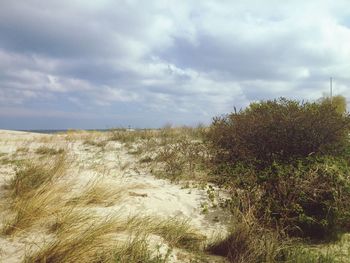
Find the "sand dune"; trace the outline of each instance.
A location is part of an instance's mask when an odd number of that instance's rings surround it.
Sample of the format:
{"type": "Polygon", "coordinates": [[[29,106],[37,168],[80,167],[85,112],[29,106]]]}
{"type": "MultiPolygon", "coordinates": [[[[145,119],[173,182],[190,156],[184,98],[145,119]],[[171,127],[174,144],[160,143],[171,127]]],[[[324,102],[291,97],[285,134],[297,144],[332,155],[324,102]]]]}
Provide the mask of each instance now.
{"type": "MultiPolygon", "coordinates": [[[[187,188],[180,184],[173,184],[167,180],[156,178],[141,167],[133,155],[129,153],[125,146],[117,141],[108,141],[103,149],[84,143],[91,136],[98,140],[103,140],[103,134],[94,135],[83,133],[49,135],[15,131],[0,130],[0,151],[2,163],[0,167],[0,191],[3,201],[6,194],[6,185],[15,173],[15,165],[8,160],[35,159],[40,157],[37,152],[40,147],[45,147],[65,150],[69,166],[64,177],[60,180],[68,182],[66,197],[72,197],[80,195],[89,188],[97,184],[105,189],[120,189],[120,195],[118,192],[118,201],[111,200],[98,204],[91,204],[87,208],[99,217],[104,218],[115,214],[119,217],[141,216],[147,216],[164,219],[173,217],[186,220],[195,228],[208,239],[218,233],[225,233],[226,229],[222,222],[225,222],[224,218],[228,216],[218,209],[209,209],[208,213],[203,213],[203,204],[210,203],[206,189],[187,188]]],[[[0,236],[0,254],[1,262],[21,262],[25,254],[33,250],[35,246],[49,242],[52,237],[46,233],[43,225],[36,225],[15,236],[0,236]]],[[[169,258],[170,262],[187,262],[184,258],[178,259],[181,250],[175,248],[169,258]]],[[[3,210],[0,215],[6,217],[6,204],[2,204],[3,210]]]]}

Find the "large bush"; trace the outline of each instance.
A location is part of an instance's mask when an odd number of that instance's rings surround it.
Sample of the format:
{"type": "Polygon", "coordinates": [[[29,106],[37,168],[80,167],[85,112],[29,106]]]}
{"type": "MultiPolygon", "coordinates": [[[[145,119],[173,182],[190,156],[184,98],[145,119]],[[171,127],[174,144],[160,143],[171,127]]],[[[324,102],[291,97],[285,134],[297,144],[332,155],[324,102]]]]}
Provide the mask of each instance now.
{"type": "MultiPolygon", "coordinates": [[[[349,136],[350,118],[347,113],[340,113],[335,106],[326,100],[313,103],[302,103],[282,98],[277,100],[254,103],[244,110],[214,119],[208,135],[208,139],[212,147],[212,153],[214,164],[214,171],[222,181],[231,185],[235,192],[248,198],[248,209],[254,208],[255,215],[264,226],[274,227],[280,231],[289,235],[322,239],[335,235],[339,229],[345,226],[350,218],[350,183],[347,154],[349,147],[349,136]]],[[[243,209],[242,200],[233,194],[232,202],[243,209]]]]}
{"type": "Polygon", "coordinates": [[[340,114],[337,110],[337,108],[327,101],[320,103],[302,103],[295,101],[282,98],[281,99],[250,104],[246,109],[223,116],[215,118],[211,127],[208,137],[213,147],[215,160],[224,164],[240,162],[253,163],[260,167],[264,167],[270,165],[274,161],[290,162],[298,158],[303,158],[312,155],[334,154],[338,155],[342,153],[347,145],[350,122],[350,118],[348,114],[340,114]]]}

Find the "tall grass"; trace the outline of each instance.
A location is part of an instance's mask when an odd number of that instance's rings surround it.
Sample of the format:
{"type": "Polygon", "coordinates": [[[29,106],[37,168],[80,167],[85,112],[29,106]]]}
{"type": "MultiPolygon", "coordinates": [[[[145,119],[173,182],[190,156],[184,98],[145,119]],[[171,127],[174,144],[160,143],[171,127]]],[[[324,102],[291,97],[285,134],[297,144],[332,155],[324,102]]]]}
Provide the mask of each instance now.
{"type": "Polygon", "coordinates": [[[126,192],[131,186],[114,186],[108,185],[99,181],[94,181],[89,183],[86,187],[87,188],[81,195],[70,200],[70,203],[77,203],[80,205],[99,205],[110,206],[119,201],[126,192]]]}
{"type": "Polygon", "coordinates": [[[172,247],[184,248],[194,250],[198,250],[203,243],[204,237],[191,227],[187,221],[173,218],[165,220],[153,217],[141,217],[135,216],[128,219],[122,219],[115,216],[103,220],[96,218],[91,219],[88,214],[82,216],[80,210],[73,210],[57,225],[52,225],[56,228],[51,228],[56,234],[56,238],[39,249],[26,256],[25,262],[111,262],[143,262],[156,263],[166,262],[172,247]],[[152,246],[150,242],[151,238],[150,234],[162,237],[170,247],[167,251],[163,252],[157,251],[157,247],[152,246]]]}
{"type": "Polygon", "coordinates": [[[279,237],[277,232],[261,227],[258,220],[253,215],[252,211],[248,211],[244,214],[236,208],[235,214],[232,220],[228,236],[219,236],[209,243],[206,249],[208,252],[226,257],[229,261],[234,263],[257,262],[278,262],[281,258],[281,252],[288,246],[279,237]]]}
{"type": "Polygon", "coordinates": [[[168,262],[169,254],[172,250],[169,250],[165,253],[161,253],[155,248],[151,249],[149,243],[147,235],[140,233],[135,233],[128,241],[116,246],[112,253],[112,261],[120,263],[138,262],[147,263],[163,263],[168,262]]]}
{"type": "Polygon", "coordinates": [[[36,263],[46,262],[55,263],[64,262],[68,263],[72,262],[111,262],[108,258],[115,244],[113,241],[113,233],[118,226],[118,221],[108,219],[101,222],[95,222],[83,227],[75,228],[73,232],[68,228],[60,232],[58,238],[45,245],[38,251],[30,255],[26,256],[24,262],[36,263]]]}
{"type": "Polygon", "coordinates": [[[63,194],[67,189],[66,185],[53,186],[48,184],[38,187],[31,192],[16,198],[10,202],[10,214],[5,220],[4,226],[1,230],[2,234],[9,235],[26,229],[34,225],[38,222],[46,219],[50,217],[62,209],[64,205],[62,198],[63,194]]]}
{"type": "Polygon", "coordinates": [[[10,190],[13,197],[16,198],[27,195],[28,194],[43,185],[50,183],[55,178],[57,178],[63,175],[66,168],[66,155],[61,155],[56,158],[52,159],[48,161],[36,162],[30,161],[24,163],[18,167],[14,177],[10,181],[7,187],[10,190]]]}
{"type": "Polygon", "coordinates": [[[150,226],[149,231],[154,234],[160,236],[166,240],[169,245],[173,247],[182,248],[193,250],[199,250],[203,244],[204,240],[205,242],[206,237],[198,232],[198,230],[194,229],[190,224],[188,220],[179,219],[175,217],[171,217],[173,218],[165,219],[157,223],[158,220],[154,219],[150,221],[150,226]]]}
{"type": "Polygon", "coordinates": [[[148,234],[152,234],[160,237],[164,239],[166,243],[172,247],[182,248],[192,250],[199,250],[203,247],[206,237],[190,224],[190,221],[182,218],[173,217],[167,218],[160,218],[153,216],[141,216],[138,215],[130,217],[125,224],[129,229],[137,230],[139,232],[143,232],[148,234]]]}
{"type": "Polygon", "coordinates": [[[7,185],[8,193],[8,204],[9,214],[1,230],[3,235],[11,235],[23,231],[31,231],[36,227],[40,228],[45,227],[47,232],[52,235],[52,239],[37,248],[32,247],[25,257],[24,262],[145,262],[166,262],[172,247],[194,250],[200,250],[205,238],[185,220],[173,218],[167,219],[160,219],[155,217],[137,216],[121,219],[117,210],[112,218],[103,219],[86,206],[91,205],[101,205],[108,206],[119,202],[128,189],[138,187],[134,185],[115,187],[111,187],[99,181],[95,181],[87,185],[87,189],[77,197],[72,197],[69,193],[69,182],[62,178],[66,173],[67,166],[66,157],[63,153],[52,159],[41,159],[25,163],[17,169],[16,173],[7,185]],[[169,245],[169,250],[161,252],[149,242],[155,236],[161,237],[164,243],[169,245]]]}
{"type": "Polygon", "coordinates": [[[62,193],[67,190],[67,186],[64,184],[54,184],[53,181],[63,176],[66,168],[65,160],[65,156],[61,155],[55,159],[48,162],[36,163],[28,162],[18,168],[14,177],[9,183],[7,187],[9,191],[9,198],[8,207],[10,211],[10,215],[5,219],[5,223],[1,232],[6,235],[8,235],[27,228],[35,224],[36,222],[41,220],[60,210],[63,206],[62,193]]]}

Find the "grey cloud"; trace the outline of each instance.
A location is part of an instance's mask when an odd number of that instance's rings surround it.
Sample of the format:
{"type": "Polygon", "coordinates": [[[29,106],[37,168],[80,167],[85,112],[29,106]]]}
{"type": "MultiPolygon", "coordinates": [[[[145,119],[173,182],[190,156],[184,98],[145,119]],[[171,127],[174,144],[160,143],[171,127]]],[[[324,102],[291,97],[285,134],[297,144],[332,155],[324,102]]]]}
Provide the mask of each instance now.
{"type": "Polygon", "coordinates": [[[255,79],[278,80],[289,80],[293,81],[296,77],[295,70],[305,67],[310,68],[321,65],[325,66],[332,62],[331,54],[324,54],[317,56],[298,46],[298,40],[290,36],[283,36],[280,38],[267,40],[262,43],[245,43],[238,39],[228,40],[224,41],[216,39],[212,36],[200,36],[198,40],[199,44],[195,45],[183,39],[176,39],[172,48],[167,50],[159,55],[160,57],[184,68],[193,68],[199,71],[207,72],[220,73],[215,76],[230,80],[246,80],[255,79]]]}
{"type": "Polygon", "coordinates": [[[6,121],[10,125],[11,110],[20,116],[21,112],[14,109],[31,109],[36,114],[23,116],[27,118],[40,118],[40,110],[46,107],[52,112],[61,112],[51,117],[59,119],[63,126],[73,123],[64,124],[65,114],[78,117],[87,115],[91,116],[90,122],[99,125],[114,123],[113,118],[128,122],[119,115],[127,116],[134,125],[158,126],[165,122],[184,123],[209,122],[212,116],[232,110],[233,106],[244,107],[251,101],[282,96],[295,98],[316,99],[328,90],[328,76],[336,77],[336,91],[349,96],[350,53],[347,44],[350,40],[348,21],[347,1],[325,1],[321,4],[317,1],[295,1],[285,4],[272,0],[258,6],[253,0],[240,3],[229,1],[130,1],[48,1],[31,0],[27,1],[0,1],[0,104],[7,107],[6,121]],[[97,119],[100,115],[103,121],[97,119]]]}

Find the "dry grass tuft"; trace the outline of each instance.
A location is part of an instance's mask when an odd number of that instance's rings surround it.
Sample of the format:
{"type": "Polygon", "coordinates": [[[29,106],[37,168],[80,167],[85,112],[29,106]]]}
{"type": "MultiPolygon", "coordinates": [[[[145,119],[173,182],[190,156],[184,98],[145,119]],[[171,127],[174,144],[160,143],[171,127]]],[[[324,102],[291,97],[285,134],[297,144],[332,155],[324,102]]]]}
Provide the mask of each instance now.
{"type": "Polygon", "coordinates": [[[109,140],[115,141],[119,141],[123,143],[132,143],[141,140],[150,140],[150,139],[155,137],[159,132],[160,131],[154,130],[150,130],[144,129],[146,130],[134,130],[130,131],[125,129],[111,129],[109,133],[109,140]]]}
{"type": "Polygon", "coordinates": [[[121,245],[116,247],[113,252],[113,262],[127,263],[131,262],[154,263],[163,263],[168,262],[167,260],[171,252],[170,248],[166,253],[163,254],[158,251],[151,251],[150,247],[148,243],[148,236],[141,233],[136,233],[130,240],[121,245]]]}
{"type": "Polygon", "coordinates": [[[28,153],[29,152],[29,148],[27,147],[19,147],[18,149],[17,147],[16,153],[28,153]]]}
{"type": "MultiPolygon", "coordinates": [[[[174,217],[167,219],[161,219],[156,217],[136,216],[124,219],[118,211],[113,211],[114,217],[110,216],[106,219],[101,219],[101,217],[93,206],[108,206],[120,203],[124,195],[130,194],[129,190],[142,187],[142,185],[123,185],[114,187],[101,181],[91,182],[79,196],[72,198],[74,193],[69,193],[68,183],[65,178],[59,179],[66,174],[66,155],[47,147],[39,147],[35,153],[46,156],[36,156],[35,161],[25,163],[17,168],[14,178],[7,184],[8,193],[6,201],[9,201],[7,206],[9,213],[1,230],[2,234],[9,235],[24,231],[32,232],[44,230],[46,234],[50,234],[50,239],[42,246],[31,247],[29,251],[25,256],[24,262],[48,262],[52,263],[61,262],[133,262],[156,263],[167,262],[173,248],[178,248],[190,250],[194,253],[201,252],[206,238],[190,225],[188,221],[174,217]],[[164,247],[159,244],[159,239],[163,243],[164,247]]],[[[155,136],[162,136],[166,138],[173,136],[179,136],[179,131],[165,130],[153,131],[119,132],[114,138],[126,143],[139,140],[150,145],[155,143],[155,136]]],[[[90,144],[98,147],[98,138],[92,137],[96,134],[74,133],[81,139],[94,141],[90,144]]],[[[107,141],[103,141],[102,148],[107,141]]]]}
{"type": "Polygon", "coordinates": [[[260,226],[257,219],[252,214],[242,214],[236,213],[229,234],[225,237],[216,237],[215,240],[208,244],[206,250],[212,254],[226,257],[231,262],[237,263],[254,262],[278,262],[279,257],[281,257],[281,253],[286,246],[279,238],[278,234],[276,232],[265,229],[260,226]]]}
{"type": "Polygon", "coordinates": [[[18,198],[16,197],[24,196],[43,185],[44,185],[50,182],[55,178],[62,176],[66,168],[65,163],[65,155],[61,155],[54,159],[47,162],[42,162],[38,163],[28,162],[25,163],[21,166],[19,166],[14,177],[9,183],[7,187],[11,192],[13,197],[18,198]]]}
{"type": "Polygon", "coordinates": [[[26,256],[24,262],[37,263],[45,262],[56,263],[63,262],[67,263],[80,262],[111,262],[113,249],[115,246],[116,241],[113,235],[119,227],[119,221],[109,218],[100,222],[91,223],[83,227],[76,227],[73,232],[68,228],[61,231],[56,240],[48,243],[39,250],[31,255],[26,256]]]}
{"type": "Polygon", "coordinates": [[[84,145],[88,145],[91,146],[104,148],[107,145],[108,141],[104,140],[96,141],[98,140],[87,139],[89,140],[86,140],[84,141],[84,145]]]}
{"type": "Polygon", "coordinates": [[[37,222],[49,217],[60,210],[64,206],[64,202],[62,199],[62,194],[67,190],[67,186],[63,185],[52,185],[47,183],[37,188],[26,194],[13,199],[10,205],[11,215],[7,219],[2,230],[1,229],[2,234],[9,235],[19,231],[23,230],[32,226],[37,222]]]}
{"type": "Polygon", "coordinates": [[[175,247],[188,249],[193,250],[199,250],[205,241],[206,237],[198,232],[198,230],[194,229],[190,224],[188,220],[179,219],[174,217],[167,219],[163,220],[158,223],[155,223],[160,220],[154,219],[150,221],[150,227],[149,231],[154,234],[160,236],[166,240],[170,246],[175,247]]]}
{"type": "Polygon", "coordinates": [[[49,232],[54,233],[58,235],[67,231],[67,229],[72,232],[76,231],[76,229],[78,229],[87,222],[92,221],[96,219],[96,216],[92,215],[88,210],[82,209],[77,206],[66,206],[60,210],[55,213],[53,217],[53,221],[49,223],[49,232]]]}
{"type": "Polygon", "coordinates": [[[87,190],[81,195],[71,200],[71,203],[78,203],[81,205],[99,205],[110,206],[112,205],[122,198],[123,195],[127,193],[128,187],[123,186],[117,187],[105,184],[100,181],[90,183],[87,187],[87,190]]]}
{"type": "Polygon", "coordinates": [[[60,227],[56,239],[48,243],[30,255],[27,255],[24,261],[28,263],[45,262],[55,263],[62,262],[68,263],[79,262],[120,262],[124,263],[131,262],[157,263],[166,262],[169,253],[162,254],[156,251],[151,251],[149,243],[149,234],[139,227],[142,219],[137,220],[134,218],[127,220],[120,220],[115,217],[110,217],[104,220],[99,221],[95,218],[92,222],[90,219],[81,217],[76,209],[69,214],[70,219],[65,221],[60,227]],[[72,221],[75,217],[78,222],[72,221]]]}
{"type": "Polygon", "coordinates": [[[62,154],[64,153],[64,149],[60,148],[60,149],[51,148],[44,146],[40,146],[42,147],[37,148],[35,152],[36,154],[45,155],[53,155],[62,154]]]}
{"type": "Polygon", "coordinates": [[[127,224],[130,229],[138,229],[139,232],[143,231],[143,232],[156,235],[163,238],[171,247],[183,248],[193,250],[200,250],[203,245],[206,238],[204,235],[200,234],[198,230],[191,226],[190,221],[181,218],[171,217],[167,219],[161,219],[156,217],[148,216],[136,216],[129,218],[127,224]]]}
{"type": "Polygon", "coordinates": [[[64,173],[66,168],[65,161],[65,156],[62,155],[47,163],[26,163],[18,169],[14,177],[9,183],[7,187],[10,191],[9,197],[8,208],[10,212],[9,216],[5,219],[5,222],[1,232],[6,235],[12,234],[19,230],[23,230],[33,225],[37,222],[60,210],[64,204],[62,197],[62,193],[66,192],[67,186],[63,184],[53,184],[53,180],[61,177],[64,173]]]}

